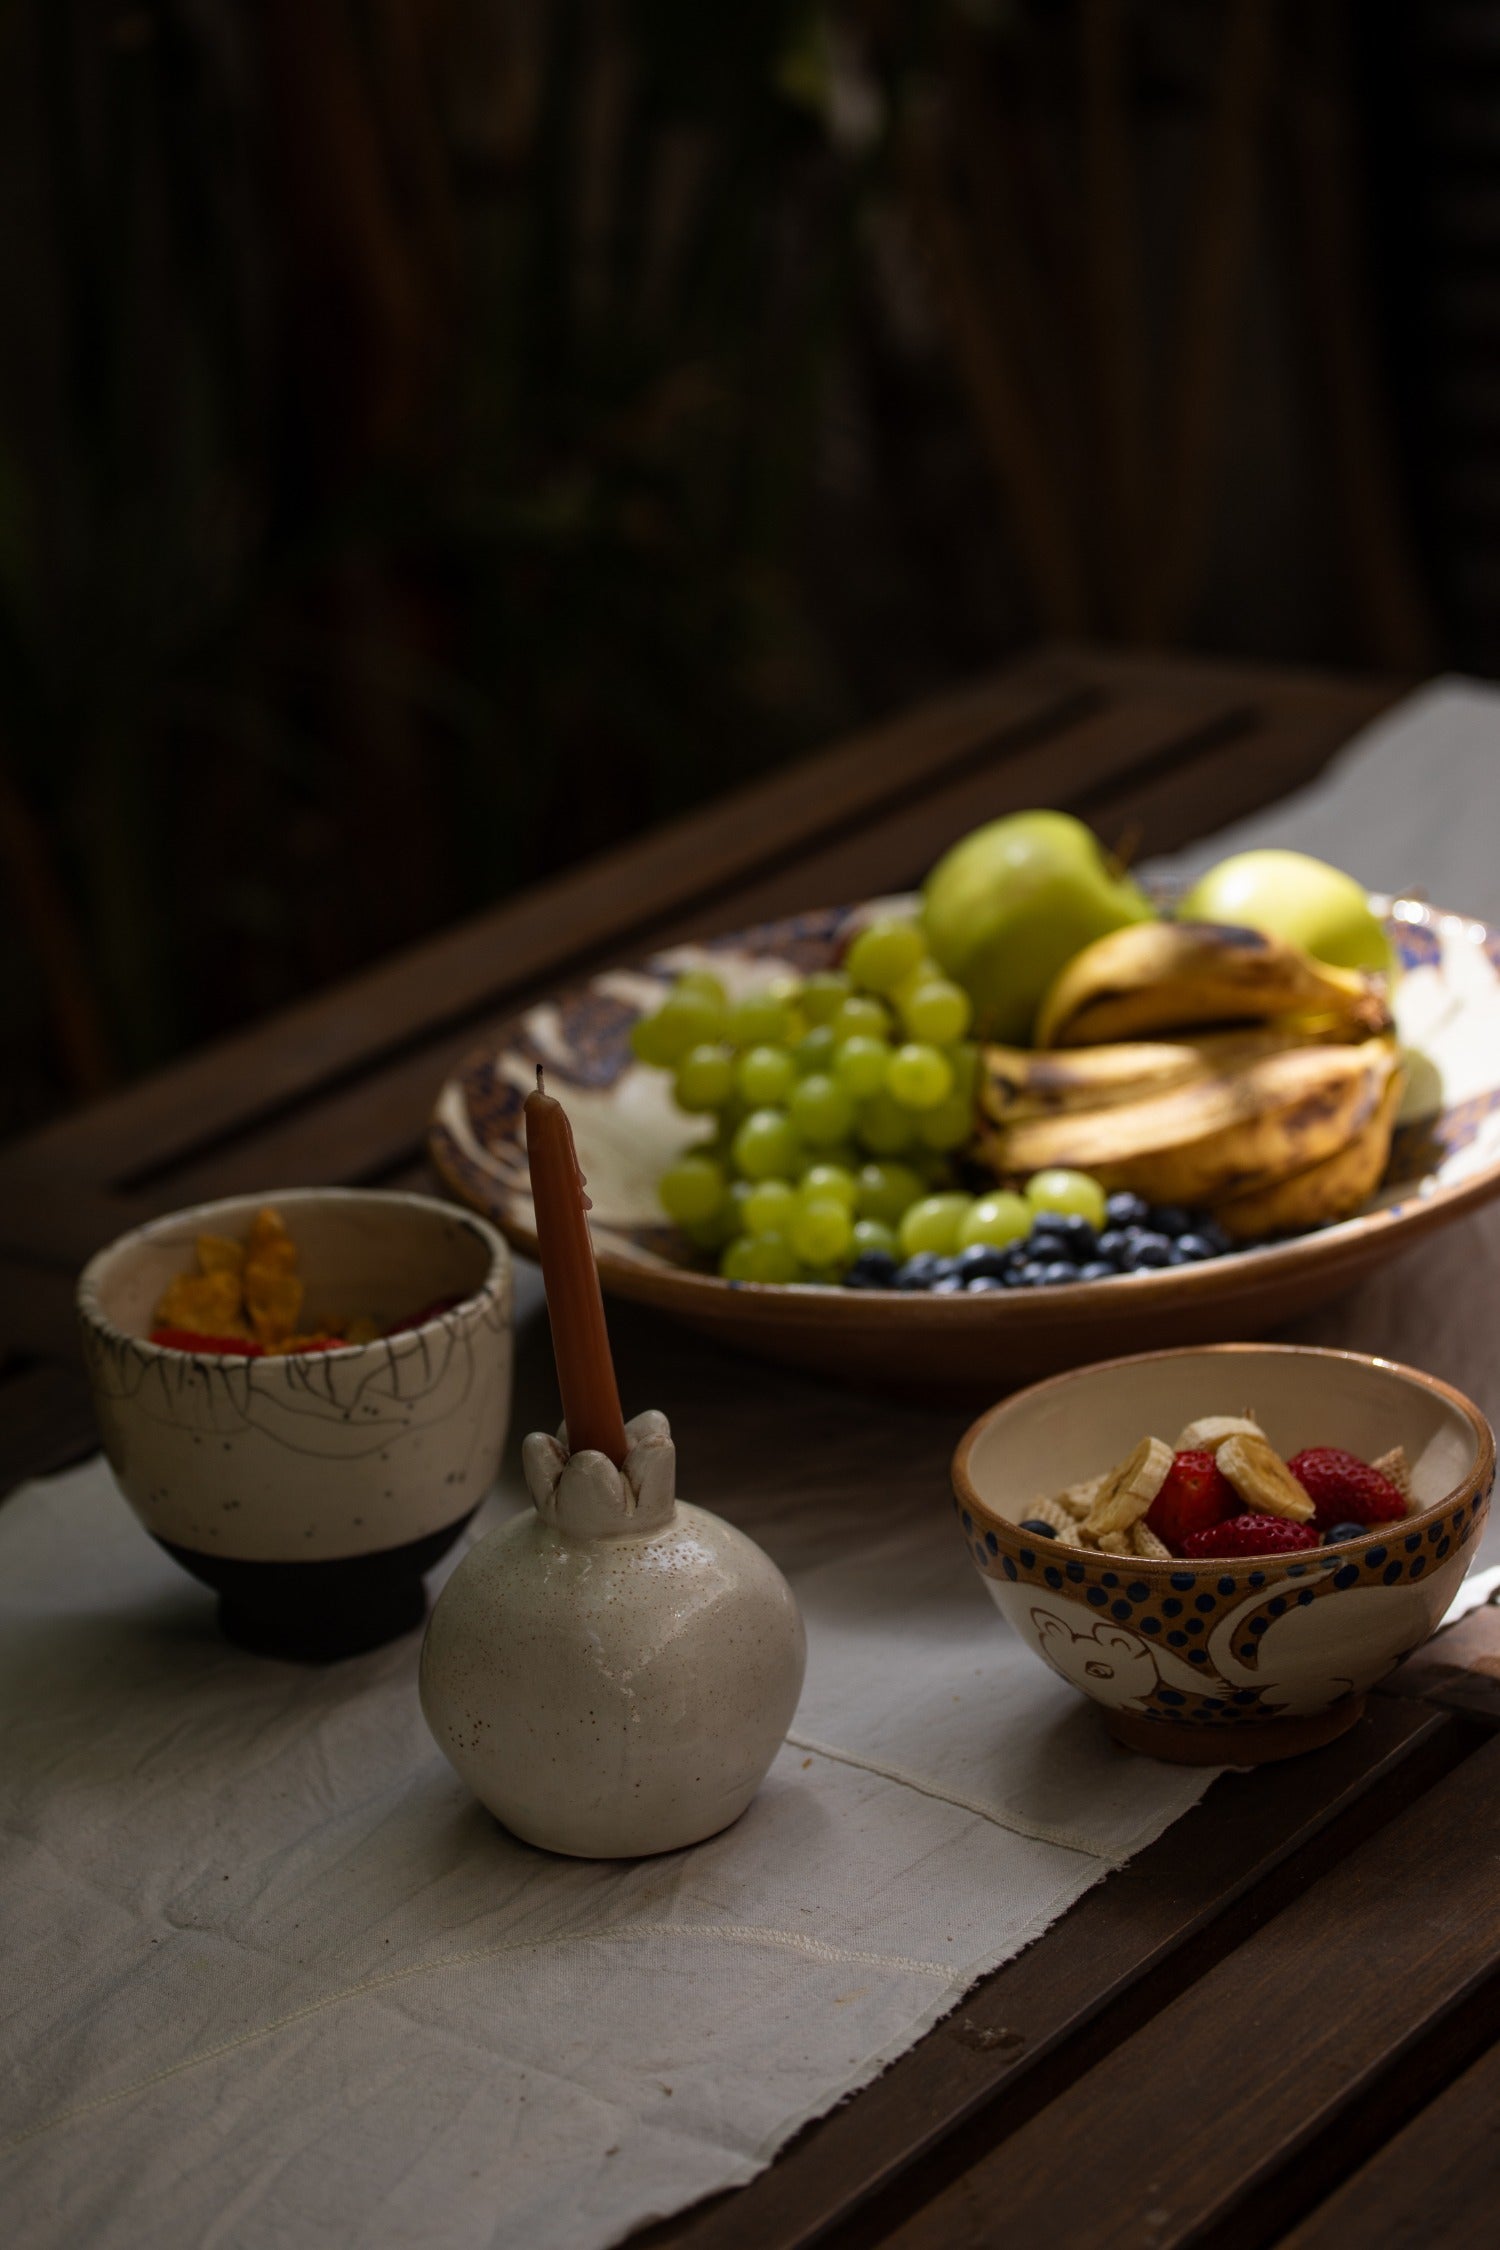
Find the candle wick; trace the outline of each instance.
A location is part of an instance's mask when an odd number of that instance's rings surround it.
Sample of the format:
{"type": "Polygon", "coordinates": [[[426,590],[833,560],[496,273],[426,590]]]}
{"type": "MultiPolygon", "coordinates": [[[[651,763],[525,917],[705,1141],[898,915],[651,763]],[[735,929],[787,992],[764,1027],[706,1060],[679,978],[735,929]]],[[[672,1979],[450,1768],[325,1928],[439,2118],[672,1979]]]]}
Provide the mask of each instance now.
{"type": "Polygon", "coordinates": [[[538,1092],[545,1094],[544,1069],[539,1062],[536,1067],[536,1079],[538,1092]]]}

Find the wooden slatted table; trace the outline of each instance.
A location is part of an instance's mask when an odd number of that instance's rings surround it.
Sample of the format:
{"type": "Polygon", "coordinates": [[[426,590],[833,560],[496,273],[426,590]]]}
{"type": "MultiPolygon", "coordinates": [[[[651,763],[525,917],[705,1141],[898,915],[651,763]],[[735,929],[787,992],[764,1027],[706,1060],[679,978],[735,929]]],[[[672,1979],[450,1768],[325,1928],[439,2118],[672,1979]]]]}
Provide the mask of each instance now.
{"type": "MultiPolygon", "coordinates": [[[[1500,1610],[1480,1609],[1404,1667],[1347,1738],[1289,1766],[1224,1779],[1154,1846],[1091,1893],[863,2093],[811,2127],[756,2181],[636,2238],[685,2250],[786,2250],[816,2243],[949,2250],[1002,2241],[1052,2250],[1453,2245],[1491,2239],[1500,2171],[1500,1718],[1500,1610]]],[[[561,980],[674,940],[914,882],[949,841],[982,819],[1039,802],[1069,808],[1144,854],[1170,849],[1288,793],[1393,698],[1393,685],[1049,649],[982,685],[827,752],[533,891],[0,1153],[0,1489],[81,1456],[95,1442],[71,1334],[72,1277],[92,1249],[138,1219],[216,1194],[322,1181],[430,1187],[422,1138],[435,1089],[455,1059],[499,1020],[561,980]]],[[[665,1352],[671,1332],[636,1311],[622,1313],[630,1352],[665,1352]]]]}

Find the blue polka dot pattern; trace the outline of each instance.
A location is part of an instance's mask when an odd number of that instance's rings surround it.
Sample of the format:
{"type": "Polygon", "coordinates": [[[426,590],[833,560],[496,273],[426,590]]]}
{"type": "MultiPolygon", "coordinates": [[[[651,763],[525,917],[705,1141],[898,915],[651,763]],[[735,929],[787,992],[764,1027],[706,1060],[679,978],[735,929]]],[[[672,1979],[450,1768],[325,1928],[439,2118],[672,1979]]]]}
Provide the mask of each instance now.
{"type": "MultiPolygon", "coordinates": [[[[1448,1509],[1440,1519],[1414,1527],[1381,1527],[1386,1535],[1368,1548],[1334,1549],[1245,1569],[1221,1560],[1197,1569],[1159,1569],[1137,1562],[1131,1576],[1116,1559],[1068,1548],[1015,1543],[1014,1529],[987,1523],[954,1499],[969,1551],[981,1573],[998,1584],[1032,1589],[1073,1620],[1074,1640],[1084,1643],[1098,1628],[1102,1649],[1113,1632],[1134,1644],[1148,1683],[1129,1708],[1162,1725],[1233,1728],[1278,1715],[1287,1705],[1278,1688],[1281,1640],[1267,1638],[1280,1620],[1350,1587],[1397,1587],[1437,1573],[1446,1558],[1475,1538],[1483,1519],[1484,1507],[1448,1509]]],[[[1009,1596],[1006,1614],[1022,1621],[1009,1596]]],[[[1057,1668],[1074,1677],[1066,1661],[1057,1668]]]]}

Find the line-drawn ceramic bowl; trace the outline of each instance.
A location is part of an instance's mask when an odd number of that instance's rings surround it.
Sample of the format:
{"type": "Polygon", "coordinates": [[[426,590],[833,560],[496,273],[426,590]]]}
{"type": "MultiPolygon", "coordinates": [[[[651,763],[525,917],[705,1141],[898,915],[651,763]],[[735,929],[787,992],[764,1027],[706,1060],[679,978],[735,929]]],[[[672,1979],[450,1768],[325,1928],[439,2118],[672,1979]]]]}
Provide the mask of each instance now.
{"type": "Polygon", "coordinates": [[[1259,1335],[1332,1299],[1423,1234],[1500,1193],[1500,930],[1408,899],[1378,900],[1404,964],[1395,1004],[1400,1034],[1427,1059],[1413,1077],[1386,1181],[1356,1218],[1193,1266],[1027,1291],[944,1295],[727,1282],[708,1269],[660,1212],[655,1183],[672,1157],[712,1127],[675,1109],[667,1076],[633,1061],[629,1031],[682,968],[708,965],[737,993],[788,967],[804,973],[834,964],[863,920],[911,900],[821,910],[665,952],[634,968],[611,970],[534,1005],[466,1059],[441,1091],[430,1132],[432,1160],[458,1197],[493,1219],[517,1249],[536,1254],[521,1108],[540,1061],[568,1109],[593,1205],[591,1222],[602,1278],[612,1293],[656,1306],[739,1348],[875,1388],[981,1401],[1038,1376],[1128,1350],[1259,1335]]]}
{"type": "Polygon", "coordinates": [[[89,1262],[77,1290],[84,1351],[106,1454],[123,1494],[145,1527],[184,1568],[218,1592],[220,1624],[231,1639],[258,1652],[320,1661],[354,1654],[418,1626],[426,1613],[423,1574],[453,1545],[495,1477],[508,1422],[512,1371],[512,1275],[509,1248],[486,1222],[425,1196],[328,1188],[232,1197],[163,1217],[120,1238],[89,1262]],[[195,1237],[205,1232],[242,1239],[264,1205],[280,1211],[298,1247],[310,1319],[363,1313],[386,1328],[432,1304],[457,1300],[408,1331],[322,1353],[241,1359],[169,1349],[148,1341],[154,1307],[173,1276],[193,1268],[195,1237]]]}
{"type": "Polygon", "coordinates": [[[1495,1439],[1482,1413],[1459,1392],[1425,1373],[1368,1355],[1296,1346],[1232,1344],[1132,1356],[1076,1370],[1014,1394],[972,1424],[952,1462],[954,1500],[966,1546],[1002,1616],[1050,1667],[1100,1705],[1116,1740],[1172,1762],[1249,1765],[1293,1754],[1332,1739],[1359,1718],[1366,1692],[1431,1635],[1454,1597],[1476,1550],[1495,1474],[1495,1439]],[[1339,1545],[1276,1558],[1149,1562],[1100,1554],[1019,1530],[1033,1501],[1110,1467],[1150,1433],[1168,1442],[1199,1415],[1254,1412],[1283,1459],[1308,1445],[1337,1445],[1372,1460],[1400,1443],[1411,1461],[1418,1512],[1339,1545]]]}

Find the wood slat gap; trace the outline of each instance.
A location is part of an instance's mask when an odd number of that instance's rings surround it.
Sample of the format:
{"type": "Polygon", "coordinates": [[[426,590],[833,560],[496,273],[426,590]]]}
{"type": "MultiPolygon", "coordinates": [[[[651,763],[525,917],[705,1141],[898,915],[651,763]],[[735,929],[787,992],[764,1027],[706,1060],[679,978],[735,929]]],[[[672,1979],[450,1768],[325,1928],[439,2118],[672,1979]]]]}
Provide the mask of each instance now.
{"type": "Polygon", "coordinates": [[[1044,680],[1023,665],[804,759],[464,920],[255,1026],[230,1035],[149,1079],[55,1122],[0,1156],[0,1190],[10,1193],[15,1163],[26,1173],[75,1167],[103,1177],[113,1156],[122,1174],[210,1144],[218,1127],[310,1097],[345,1063],[366,1068],[373,1053],[400,1053],[407,1039],[499,1009],[521,977],[556,976],[568,960],[590,958],[657,916],[751,881],[763,863],[792,865],[822,828],[836,837],[880,817],[893,796],[903,803],[1018,744],[1065,730],[1109,699],[1089,677],[1053,664],[1044,680]],[[558,950],[556,934],[575,925],[592,932],[585,945],[558,950]],[[444,1017],[442,994],[458,995],[444,1017]]]}
{"type": "MultiPolygon", "coordinates": [[[[512,989],[499,980],[493,990],[450,1011],[436,1005],[419,1029],[377,1045],[319,1078],[317,1084],[247,1110],[224,1129],[166,1151],[122,1173],[113,1184],[122,1195],[142,1194],[185,1163],[200,1163],[308,1106],[354,1088],[378,1070],[395,1066],[432,1045],[435,1039],[457,1041],[481,1028],[502,1006],[508,1014],[609,959],[654,949],[659,934],[715,903],[727,891],[721,875],[698,888],[681,891],[664,904],[619,925],[602,953],[598,942],[558,954],[543,973],[512,989]]],[[[1001,754],[1024,750],[1094,714],[1104,699],[1088,687],[1059,691],[1058,700],[1030,717],[987,732],[966,748],[849,815],[810,825],[794,839],[742,867],[729,891],[766,881],[796,866],[812,851],[908,813],[935,790],[983,770],[1001,754]]]]}
{"type": "MultiPolygon", "coordinates": [[[[1498,1964],[1454,2010],[1395,2052],[1381,2070],[1287,2162],[1280,2162],[1271,2177],[1257,2184],[1237,2210],[1193,2237],[1193,2250],[1267,2250],[1381,2153],[1394,2134],[1411,2120],[1414,2100],[1425,2108],[1438,2101],[1493,2046],[1500,2017],[1500,1968],[1498,1964]]],[[[1441,2164],[1440,2143],[1426,2151],[1435,2172],[1441,2164]]],[[[1497,2225],[1493,2205],[1483,2216],[1488,2229],[1497,2225]]],[[[1368,2250],[1367,2238],[1355,2237],[1353,2241],[1368,2250]]]]}
{"type": "Polygon", "coordinates": [[[1128,1867],[1088,1894],[1027,1951],[983,1982],[914,2049],[841,2109],[809,2126],[769,2171],[742,2190],[632,2237],[632,2250],[835,2250],[863,2250],[983,2156],[1301,1892],[1316,1873],[1354,1850],[1468,1756],[1476,1738],[1462,1724],[1432,1715],[1417,1729],[1394,1728],[1378,1713],[1340,1743],[1298,1766],[1230,1778],[1128,1867]],[[1025,2045],[976,2051],[968,2041],[1020,2028],[1025,2045]],[[1164,1891],[1178,1901],[1182,1920],[1156,1931],[1164,1891]],[[1068,1997],[1084,1960],[1097,1965],[1084,1997],[1068,1997]]]}
{"type": "Polygon", "coordinates": [[[1069,2250],[1258,2250],[1364,2157],[1385,2133],[1493,2040],[1500,1962],[1491,1871],[1500,1842],[1500,1744],[1492,1739],[1249,1934],[1237,1947],[957,2180],[879,2236],[897,2250],[979,2250],[993,2240],[989,2216],[1003,2205],[1016,2240],[1049,2240],[1069,2250]]]}

